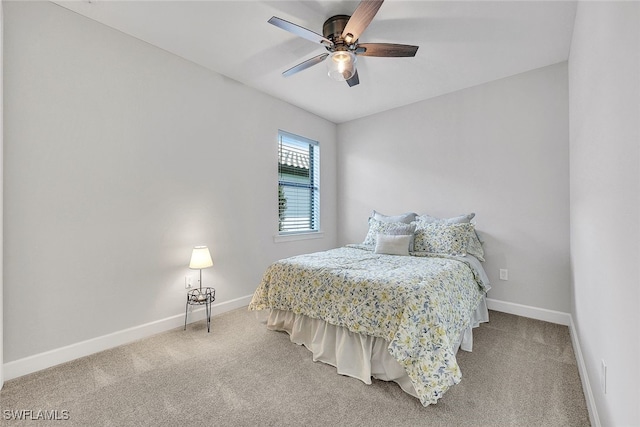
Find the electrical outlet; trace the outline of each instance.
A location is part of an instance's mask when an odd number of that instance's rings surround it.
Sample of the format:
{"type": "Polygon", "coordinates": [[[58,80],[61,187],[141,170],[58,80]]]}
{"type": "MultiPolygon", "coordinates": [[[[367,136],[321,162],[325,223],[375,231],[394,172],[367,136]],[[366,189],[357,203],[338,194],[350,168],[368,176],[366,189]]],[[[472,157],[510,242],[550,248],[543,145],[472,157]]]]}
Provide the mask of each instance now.
{"type": "Polygon", "coordinates": [[[606,386],[606,380],[607,368],[606,364],[604,360],[601,360],[601,374],[600,376],[601,386],[603,394],[606,394],[607,391],[606,386]]]}
{"type": "Polygon", "coordinates": [[[192,280],[193,280],[192,276],[187,275],[186,277],[185,275],[185,279],[184,286],[185,284],[185,289],[189,289],[193,287],[192,280]]]}
{"type": "Polygon", "coordinates": [[[499,276],[500,280],[508,281],[508,270],[506,269],[500,269],[499,272],[499,276]]]}

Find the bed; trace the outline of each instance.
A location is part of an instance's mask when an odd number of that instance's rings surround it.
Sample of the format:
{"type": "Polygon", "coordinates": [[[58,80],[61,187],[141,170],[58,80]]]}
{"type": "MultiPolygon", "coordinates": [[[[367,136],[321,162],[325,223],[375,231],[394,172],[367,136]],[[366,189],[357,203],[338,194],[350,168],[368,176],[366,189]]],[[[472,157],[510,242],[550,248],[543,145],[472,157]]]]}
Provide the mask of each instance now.
{"type": "Polygon", "coordinates": [[[335,366],[340,374],[351,376],[369,384],[372,378],[396,382],[406,392],[418,398],[424,406],[436,403],[451,386],[460,382],[462,374],[455,358],[458,348],[472,351],[472,329],[488,319],[485,297],[490,285],[479,259],[483,259],[477,248],[470,250],[470,240],[476,235],[472,225],[456,226],[446,223],[425,227],[426,223],[414,214],[411,221],[390,217],[388,221],[369,220],[369,231],[364,242],[321,252],[296,256],[275,262],[266,270],[248,308],[264,312],[268,329],[288,332],[292,342],[306,346],[313,354],[313,359],[335,366]]]}

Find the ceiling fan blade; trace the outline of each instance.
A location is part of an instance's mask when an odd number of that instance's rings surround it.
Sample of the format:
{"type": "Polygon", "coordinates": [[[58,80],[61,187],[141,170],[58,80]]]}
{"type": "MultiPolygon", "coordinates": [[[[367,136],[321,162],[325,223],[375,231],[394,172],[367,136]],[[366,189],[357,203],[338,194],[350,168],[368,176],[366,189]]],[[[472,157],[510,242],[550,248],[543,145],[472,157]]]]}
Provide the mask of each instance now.
{"type": "Polygon", "coordinates": [[[354,74],[350,79],[346,80],[350,88],[351,87],[352,87],[359,84],[359,78],[357,70],[356,70],[354,74]]]}
{"type": "Polygon", "coordinates": [[[347,23],[342,33],[342,37],[348,45],[356,41],[368,26],[375,16],[384,0],[362,0],[347,23]]]}
{"type": "Polygon", "coordinates": [[[316,43],[331,47],[335,44],[323,36],[305,28],[282,19],[274,16],[267,21],[271,24],[301,37],[316,43]]]}
{"type": "Polygon", "coordinates": [[[323,61],[330,53],[324,53],[319,55],[318,55],[307,60],[289,69],[282,73],[283,77],[287,77],[311,67],[323,61]]]}
{"type": "Polygon", "coordinates": [[[356,52],[357,55],[380,57],[414,57],[419,47],[417,46],[399,44],[383,43],[363,43],[358,45],[356,52]],[[362,51],[363,47],[365,51],[362,51]]]}

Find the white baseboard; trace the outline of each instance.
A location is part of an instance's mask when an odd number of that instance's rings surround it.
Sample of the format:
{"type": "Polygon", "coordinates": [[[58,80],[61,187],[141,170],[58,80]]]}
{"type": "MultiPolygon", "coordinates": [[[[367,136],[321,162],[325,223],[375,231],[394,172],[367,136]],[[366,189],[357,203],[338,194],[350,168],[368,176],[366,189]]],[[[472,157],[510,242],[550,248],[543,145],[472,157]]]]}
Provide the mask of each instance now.
{"type": "Polygon", "coordinates": [[[601,427],[596,405],[583,356],[576,329],[571,314],[562,312],[539,308],[487,298],[487,306],[491,310],[507,313],[563,325],[568,326],[573,348],[584,393],[590,420],[591,426],[596,427],[601,427]]]}
{"type": "Polygon", "coordinates": [[[572,316],[570,316],[571,322],[569,326],[569,330],[580,376],[583,388],[591,425],[593,427],[601,427],[594,396],[590,383],[578,336],[572,316]]]}
{"type": "Polygon", "coordinates": [[[571,317],[569,313],[567,313],[551,310],[524,305],[487,298],[487,307],[491,310],[512,314],[520,316],[562,325],[569,326],[571,323],[571,317]]]}
{"type": "MultiPolygon", "coordinates": [[[[112,333],[56,349],[23,358],[3,365],[4,380],[6,381],[82,357],[112,348],[179,327],[184,326],[184,313],[112,333]]],[[[212,311],[214,316],[248,305],[252,299],[251,295],[219,303],[213,304],[212,311]]],[[[189,323],[205,319],[205,307],[191,311],[189,315],[189,323]]]]}

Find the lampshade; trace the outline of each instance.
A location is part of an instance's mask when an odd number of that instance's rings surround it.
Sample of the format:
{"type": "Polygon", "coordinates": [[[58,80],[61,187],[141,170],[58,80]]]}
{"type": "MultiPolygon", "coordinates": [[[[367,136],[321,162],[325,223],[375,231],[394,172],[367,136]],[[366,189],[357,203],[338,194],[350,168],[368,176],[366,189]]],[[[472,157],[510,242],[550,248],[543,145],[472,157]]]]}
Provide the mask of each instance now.
{"type": "Polygon", "coordinates": [[[333,80],[342,81],[348,80],[355,74],[356,70],[355,63],[357,59],[353,53],[348,51],[339,50],[332,53],[327,61],[328,74],[333,80]]]}
{"type": "Polygon", "coordinates": [[[189,266],[190,269],[201,269],[211,267],[213,263],[210,253],[207,246],[196,246],[193,250],[189,266]]]}

